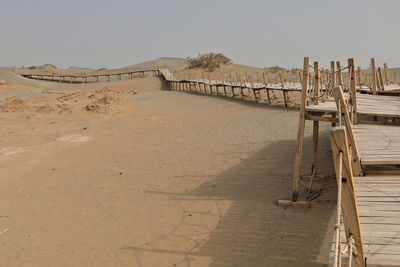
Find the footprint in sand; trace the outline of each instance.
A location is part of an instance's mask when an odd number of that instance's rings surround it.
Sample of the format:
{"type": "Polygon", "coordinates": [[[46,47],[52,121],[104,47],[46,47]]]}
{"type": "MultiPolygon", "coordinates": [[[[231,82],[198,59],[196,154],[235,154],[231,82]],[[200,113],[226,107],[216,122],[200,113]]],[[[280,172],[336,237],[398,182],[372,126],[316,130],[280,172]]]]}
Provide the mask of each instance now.
{"type": "Polygon", "coordinates": [[[92,138],[92,137],[80,135],[65,135],[67,136],[62,136],[56,139],[56,141],[63,142],[69,142],[73,143],[86,142],[90,141],[92,138]]]}

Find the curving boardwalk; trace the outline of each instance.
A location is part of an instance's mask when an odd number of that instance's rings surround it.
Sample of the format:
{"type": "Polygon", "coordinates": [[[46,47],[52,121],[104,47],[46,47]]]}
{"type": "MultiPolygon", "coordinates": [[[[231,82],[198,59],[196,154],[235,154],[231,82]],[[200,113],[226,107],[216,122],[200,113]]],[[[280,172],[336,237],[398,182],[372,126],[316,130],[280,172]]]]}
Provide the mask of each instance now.
{"type": "Polygon", "coordinates": [[[67,83],[73,84],[117,81],[129,79],[133,79],[139,77],[143,77],[147,74],[158,76],[163,80],[168,83],[171,90],[196,92],[211,95],[240,96],[242,100],[252,100],[257,103],[264,102],[271,104],[275,96],[274,91],[281,92],[285,107],[288,107],[290,101],[289,92],[301,92],[301,83],[283,83],[279,84],[275,83],[247,82],[233,82],[220,80],[202,79],[177,79],[170,70],[165,68],[159,69],[150,69],[127,72],[99,74],[79,75],[44,74],[39,72],[35,73],[23,73],[19,75],[31,79],[42,80],[50,82],[67,83]],[[223,92],[219,92],[222,88],[223,92]]]}

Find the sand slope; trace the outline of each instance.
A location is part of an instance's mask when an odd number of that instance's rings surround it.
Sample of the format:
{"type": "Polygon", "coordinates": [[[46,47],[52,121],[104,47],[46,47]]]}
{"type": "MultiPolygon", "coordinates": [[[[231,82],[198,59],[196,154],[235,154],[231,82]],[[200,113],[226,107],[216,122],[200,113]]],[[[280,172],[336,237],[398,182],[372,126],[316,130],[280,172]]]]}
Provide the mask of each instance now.
{"type": "MultiPolygon", "coordinates": [[[[117,113],[74,112],[70,113],[39,113],[28,109],[22,112],[0,113],[3,129],[0,133],[1,146],[0,151],[0,196],[0,266],[202,266],[324,266],[327,261],[333,231],[334,190],[326,191],[315,202],[313,209],[301,211],[284,210],[273,204],[276,200],[290,197],[297,119],[297,110],[257,105],[229,99],[160,90],[162,84],[156,76],[104,84],[63,85],[49,89],[59,93],[86,93],[106,87],[120,92],[123,110],[117,113]]],[[[331,163],[327,151],[321,151],[320,168],[328,170],[331,163]]],[[[325,190],[336,187],[333,178],[324,185],[325,190]]],[[[310,131],[307,127],[308,144],[310,131]]]]}
{"type": "Polygon", "coordinates": [[[45,86],[46,83],[30,79],[25,78],[18,74],[12,70],[5,68],[0,68],[0,80],[5,80],[11,82],[11,83],[21,85],[35,87],[41,87],[45,86]]]}

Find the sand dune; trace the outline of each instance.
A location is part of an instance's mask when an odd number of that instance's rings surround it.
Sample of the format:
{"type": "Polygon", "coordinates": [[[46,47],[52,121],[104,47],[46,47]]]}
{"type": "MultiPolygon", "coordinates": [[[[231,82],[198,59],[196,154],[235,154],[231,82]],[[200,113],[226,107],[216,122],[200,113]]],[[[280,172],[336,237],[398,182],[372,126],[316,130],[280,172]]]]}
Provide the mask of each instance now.
{"type": "MultiPolygon", "coordinates": [[[[297,120],[297,109],[255,104],[232,99],[204,96],[165,90],[163,82],[158,77],[148,76],[131,80],[81,84],[41,82],[26,79],[8,69],[0,69],[0,78],[12,82],[14,89],[0,91],[0,119],[2,123],[0,157],[1,172],[0,203],[0,266],[209,266],[325,266],[328,262],[333,226],[335,180],[316,181],[315,189],[324,187],[324,191],[311,210],[301,213],[281,209],[274,203],[279,199],[289,198],[291,184],[297,120]],[[305,243],[309,246],[296,246],[305,243]]],[[[182,71],[185,60],[166,58],[124,68],[131,69],[159,65],[163,62],[182,71]]],[[[220,74],[235,71],[254,73],[263,69],[231,64],[216,71],[220,74]]],[[[331,160],[325,150],[318,165],[330,174],[331,160]]],[[[311,129],[307,128],[306,143],[310,142],[311,129]]]]}
{"type": "MultiPolygon", "coordinates": [[[[70,105],[78,105],[90,99],[101,99],[95,91],[106,87],[118,93],[120,111],[116,113],[88,112],[39,112],[33,108],[0,114],[2,122],[0,160],[2,168],[0,175],[1,214],[0,221],[0,266],[245,266],[300,266],[322,266],[327,262],[332,227],[330,223],[334,207],[334,190],[324,193],[316,203],[314,208],[304,213],[283,210],[274,204],[277,199],[288,198],[291,184],[297,113],[295,109],[263,106],[238,101],[163,90],[161,81],[155,77],[98,84],[71,85],[64,84],[48,89],[65,96],[52,95],[70,105]],[[307,247],[292,245],[308,243],[307,247]]],[[[323,188],[335,188],[334,179],[325,183],[323,188]]],[[[332,160],[321,158],[320,166],[326,166],[332,160]]],[[[35,102],[37,97],[26,101],[35,102]]]]}

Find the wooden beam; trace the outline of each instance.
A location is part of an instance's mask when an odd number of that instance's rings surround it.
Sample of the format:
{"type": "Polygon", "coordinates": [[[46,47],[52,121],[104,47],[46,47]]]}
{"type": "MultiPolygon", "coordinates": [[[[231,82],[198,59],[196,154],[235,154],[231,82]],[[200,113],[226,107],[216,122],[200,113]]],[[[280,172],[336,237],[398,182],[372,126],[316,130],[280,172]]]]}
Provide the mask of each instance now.
{"type": "Polygon", "coordinates": [[[343,87],[344,85],[342,72],[341,67],[340,61],[337,61],[336,64],[337,69],[337,73],[338,85],[343,87]]]}
{"type": "Polygon", "coordinates": [[[349,70],[350,74],[350,93],[352,109],[352,116],[353,124],[358,124],[357,102],[356,83],[356,69],[355,62],[354,58],[349,58],[348,61],[349,70]]]}
{"type": "Polygon", "coordinates": [[[384,63],[384,73],[385,85],[389,85],[390,82],[389,81],[388,68],[387,63],[384,63]]]}
{"type": "Polygon", "coordinates": [[[380,91],[384,91],[384,86],[385,86],[382,75],[381,68],[379,67],[378,66],[377,73],[380,86],[378,87],[380,87],[380,91]]]}
{"type": "Polygon", "coordinates": [[[301,173],[301,164],[303,152],[304,139],[305,123],[305,116],[306,100],[309,83],[310,63],[310,58],[305,56],[303,66],[303,79],[301,95],[301,102],[300,106],[298,127],[297,140],[296,152],[295,161],[295,165],[293,183],[293,188],[292,201],[298,201],[299,185],[299,181],[301,173]]]}
{"type": "Polygon", "coordinates": [[[336,82],[336,66],[334,61],[332,61],[330,62],[331,68],[331,82],[330,87],[332,88],[336,87],[337,83],[336,82]]]}
{"type": "Polygon", "coordinates": [[[331,122],[335,123],[339,122],[339,119],[338,118],[334,118],[322,116],[308,115],[306,115],[305,118],[307,120],[317,121],[326,122],[331,122]]]}
{"type": "MultiPolygon", "coordinates": [[[[319,121],[313,121],[313,141],[312,156],[312,160],[311,173],[315,173],[315,169],[317,165],[318,159],[318,149],[319,129],[319,121]]],[[[314,62],[314,81],[313,104],[318,105],[320,93],[320,79],[321,81],[320,72],[320,63],[318,62],[314,62]]]]}
{"type": "Polygon", "coordinates": [[[362,87],[361,80],[361,73],[362,75],[361,71],[361,67],[357,67],[357,75],[358,85],[360,89],[362,87]]]}
{"type": "Polygon", "coordinates": [[[352,266],[365,267],[365,262],[363,244],[358,210],[358,206],[355,191],[354,178],[352,170],[351,158],[349,152],[345,127],[336,127],[331,129],[331,133],[330,136],[332,152],[337,180],[337,184],[341,183],[342,192],[341,197],[341,207],[337,207],[343,209],[343,219],[347,240],[352,236],[359,255],[353,257],[352,266]]]}
{"type": "Polygon", "coordinates": [[[335,87],[333,90],[333,94],[335,98],[337,107],[340,112],[339,116],[341,117],[341,121],[345,126],[347,130],[348,138],[350,143],[352,156],[352,168],[354,173],[358,176],[362,176],[363,174],[361,163],[357,146],[355,138],[353,131],[352,125],[349,114],[341,87],[335,87]]]}
{"type": "Polygon", "coordinates": [[[281,88],[284,88],[285,86],[285,70],[282,69],[280,73],[280,78],[281,88]]]}
{"type": "Polygon", "coordinates": [[[371,67],[372,83],[372,92],[375,96],[377,93],[377,78],[375,62],[375,58],[371,58],[371,67]]]}

